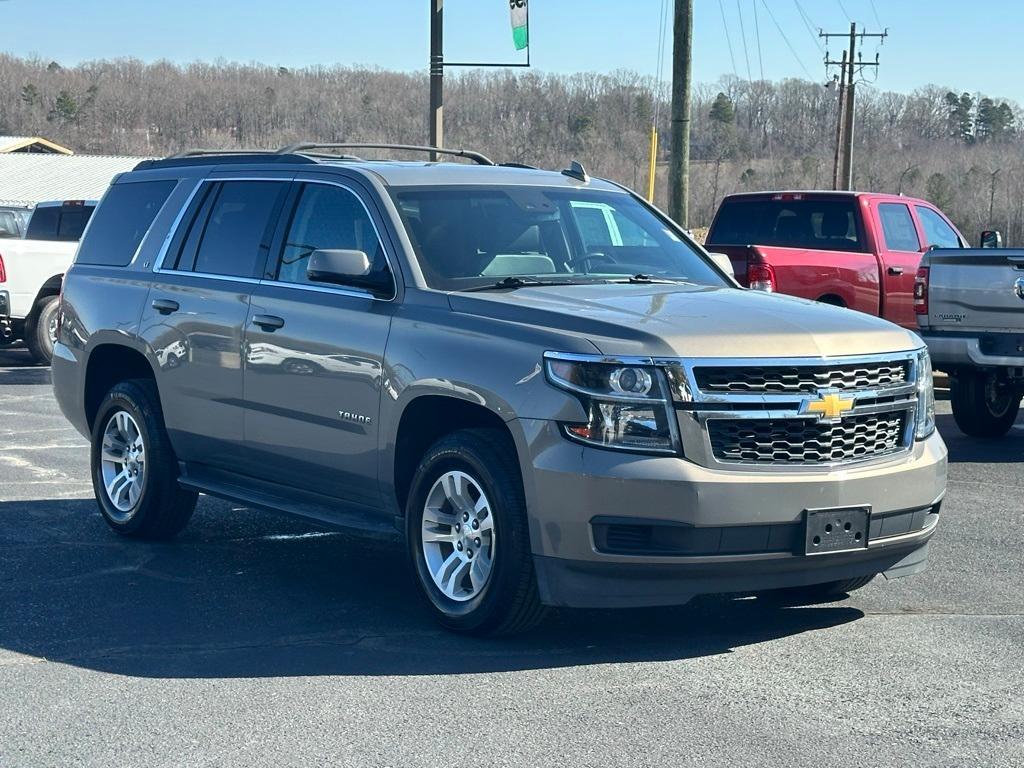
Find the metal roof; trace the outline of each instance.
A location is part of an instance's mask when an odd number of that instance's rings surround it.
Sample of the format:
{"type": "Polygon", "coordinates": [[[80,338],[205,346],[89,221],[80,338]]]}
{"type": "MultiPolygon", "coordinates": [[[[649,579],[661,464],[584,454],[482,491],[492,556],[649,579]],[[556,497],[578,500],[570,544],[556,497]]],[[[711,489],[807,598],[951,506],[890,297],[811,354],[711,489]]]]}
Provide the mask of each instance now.
{"type": "Polygon", "coordinates": [[[41,137],[25,136],[0,136],[0,153],[23,151],[27,148],[38,144],[42,149],[45,152],[69,155],[73,154],[73,150],[41,137]]]}
{"type": "Polygon", "coordinates": [[[30,153],[0,154],[0,204],[35,204],[42,201],[72,199],[98,199],[103,195],[114,176],[131,169],[143,158],[123,156],[73,155],[30,153]]]}

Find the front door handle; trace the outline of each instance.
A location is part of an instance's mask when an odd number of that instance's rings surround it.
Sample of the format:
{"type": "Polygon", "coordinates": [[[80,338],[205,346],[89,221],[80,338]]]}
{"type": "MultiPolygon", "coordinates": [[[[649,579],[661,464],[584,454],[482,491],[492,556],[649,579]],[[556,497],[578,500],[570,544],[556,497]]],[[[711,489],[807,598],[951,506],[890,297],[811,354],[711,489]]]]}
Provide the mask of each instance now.
{"type": "Polygon", "coordinates": [[[904,270],[902,267],[894,266],[890,266],[887,270],[889,275],[894,276],[899,276],[904,274],[904,270]]]}
{"type": "Polygon", "coordinates": [[[155,299],[152,303],[152,308],[161,314],[166,315],[178,311],[180,305],[176,301],[169,299],[155,299]]]}
{"type": "Polygon", "coordinates": [[[252,317],[252,324],[258,326],[266,331],[271,332],[284,326],[284,319],[273,315],[259,314],[252,317]]]}

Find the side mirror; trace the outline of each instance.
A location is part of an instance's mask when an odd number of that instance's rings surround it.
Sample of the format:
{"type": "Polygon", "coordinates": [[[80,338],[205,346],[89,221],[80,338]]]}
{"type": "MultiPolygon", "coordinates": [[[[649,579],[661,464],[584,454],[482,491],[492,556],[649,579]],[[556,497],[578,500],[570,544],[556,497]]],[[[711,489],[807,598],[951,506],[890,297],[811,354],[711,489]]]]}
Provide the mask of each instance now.
{"type": "Polygon", "coordinates": [[[731,260],[728,255],[718,252],[710,252],[708,254],[717,267],[727,274],[731,276],[735,277],[734,269],[731,260]]]}
{"type": "Polygon", "coordinates": [[[325,249],[313,251],[307,262],[307,276],[311,281],[344,284],[351,284],[361,278],[367,277],[370,272],[370,261],[368,255],[363,251],[356,250],[325,249]]]}
{"type": "Polygon", "coordinates": [[[980,239],[980,248],[1002,248],[1002,239],[1001,232],[997,230],[986,230],[981,232],[980,239]]]}

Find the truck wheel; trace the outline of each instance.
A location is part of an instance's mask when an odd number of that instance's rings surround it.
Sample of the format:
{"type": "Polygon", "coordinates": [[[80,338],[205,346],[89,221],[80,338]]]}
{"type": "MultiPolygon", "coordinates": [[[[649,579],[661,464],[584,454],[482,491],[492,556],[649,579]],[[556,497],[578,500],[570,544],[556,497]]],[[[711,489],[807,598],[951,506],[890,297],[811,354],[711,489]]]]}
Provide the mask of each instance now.
{"type": "Polygon", "coordinates": [[[499,635],[523,631],[541,621],[545,612],[538,595],[529,540],[524,494],[517,458],[507,438],[493,429],[465,429],[441,438],[426,452],[414,475],[406,507],[406,537],[408,550],[419,587],[436,619],[450,631],[483,635],[499,635]]]}
{"type": "Polygon", "coordinates": [[[105,520],[112,529],[124,536],[149,539],[166,539],[174,536],[187,524],[194,510],[198,494],[182,489],[178,483],[178,465],[166,432],[155,384],[148,380],[129,380],[115,385],[107,394],[99,409],[93,425],[91,445],[91,471],[95,495],[105,520]]]}
{"type": "Polygon", "coordinates": [[[1015,422],[1020,408],[1021,394],[1013,386],[1001,385],[992,377],[980,372],[963,372],[950,379],[950,396],[954,420],[961,431],[970,436],[986,438],[994,438],[1004,436],[1015,422]]]}
{"type": "Polygon", "coordinates": [[[27,347],[36,363],[47,365],[51,363],[56,338],[56,327],[59,296],[47,296],[42,298],[37,302],[25,324],[24,339],[27,347]]]}

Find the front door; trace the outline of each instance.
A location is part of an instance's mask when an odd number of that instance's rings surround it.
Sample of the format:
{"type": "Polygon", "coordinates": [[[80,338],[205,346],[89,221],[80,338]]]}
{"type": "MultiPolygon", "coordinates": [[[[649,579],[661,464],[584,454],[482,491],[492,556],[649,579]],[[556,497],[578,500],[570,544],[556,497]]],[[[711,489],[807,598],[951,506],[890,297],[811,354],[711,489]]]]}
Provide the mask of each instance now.
{"type": "Polygon", "coordinates": [[[307,278],[306,265],[311,252],[320,249],[362,250],[369,255],[373,271],[390,271],[375,219],[355,189],[334,182],[298,181],[287,206],[286,221],[266,278],[254,291],[245,332],[245,435],[253,466],[262,478],[371,507],[380,506],[377,471],[379,413],[383,358],[395,302],[355,288],[313,282],[307,278]]]}
{"type": "Polygon", "coordinates": [[[883,202],[878,204],[878,215],[882,231],[882,242],[878,243],[883,291],[881,314],[886,319],[913,330],[917,330],[917,320],[913,308],[913,290],[917,270],[921,260],[922,246],[908,204],[883,202]]]}
{"type": "Polygon", "coordinates": [[[250,295],[263,269],[269,249],[269,239],[289,185],[288,181],[208,180],[201,183],[156,269],[142,318],[141,333],[155,353],[164,419],[179,459],[229,470],[238,468],[244,436],[242,360],[243,329],[248,314],[250,295]]]}

